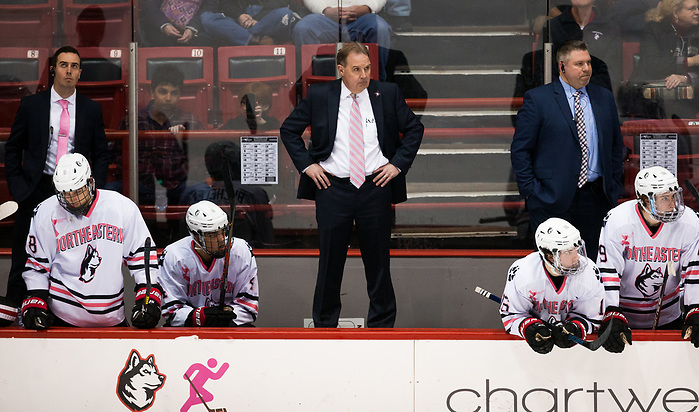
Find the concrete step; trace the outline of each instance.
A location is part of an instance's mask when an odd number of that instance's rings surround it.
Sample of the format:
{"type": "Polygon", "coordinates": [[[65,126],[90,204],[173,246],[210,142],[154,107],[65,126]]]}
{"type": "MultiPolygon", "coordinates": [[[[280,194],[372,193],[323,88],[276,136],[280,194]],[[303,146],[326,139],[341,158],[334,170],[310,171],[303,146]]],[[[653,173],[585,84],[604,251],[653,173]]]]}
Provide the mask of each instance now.
{"type": "Polygon", "coordinates": [[[402,86],[401,82],[405,83],[407,76],[413,76],[410,80],[418,83],[426,92],[428,98],[475,98],[498,97],[513,97],[519,70],[492,70],[488,71],[480,70],[428,70],[414,69],[409,72],[397,73],[395,77],[398,84],[402,86]]]}
{"type": "MultiPolygon", "coordinates": [[[[491,182],[499,184],[513,180],[510,158],[509,144],[489,144],[485,145],[454,142],[450,144],[442,144],[426,143],[422,145],[408,175],[411,182],[437,182],[441,184],[471,182],[491,182]]],[[[458,192],[463,191],[462,187],[456,186],[447,190],[458,192]]],[[[478,192],[482,190],[470,188],[478,192]]]]}
{"type": "Polygon", "coordinates": [[[436,66],[461,65],[521,65],[523,55],[531,51],[534,39],[528,32],[527,28],[521,27],[511,30],[496,28],[481,29],[461,28],[435,28],[419,27],[410,32],[394,33],[391,48],[402,51],[409,65],[432,65],[436,66]]]}
{"type": "Polygon", "coordinates": [[[415,25],[456,26],[499,25],[516,25],[523,24],[526,20],[528,2],[524,1],[500,0],[493,0],[486,2],[467,0],[439,0],[435,1],[412,1],[411,21],[415,25]]]}

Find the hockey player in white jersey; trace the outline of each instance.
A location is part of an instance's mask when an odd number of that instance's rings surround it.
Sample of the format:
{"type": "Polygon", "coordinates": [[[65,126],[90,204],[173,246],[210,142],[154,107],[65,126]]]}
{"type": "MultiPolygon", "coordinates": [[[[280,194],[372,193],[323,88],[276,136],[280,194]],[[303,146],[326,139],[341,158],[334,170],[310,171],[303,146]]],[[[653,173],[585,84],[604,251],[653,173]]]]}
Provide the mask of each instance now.
{"type": "Polygon", "coordinates": [[[509,270],[500,308],[501,317],[505,328],[508,333],[524,338],[534,351],[544,354],[550,352],[555,345],[565,349],[576,344],[566,336],[571,333],[583,340],[600,321],[604,312],[604,291],[598,271],[594,264],[586,255],[584,243],[578,230],[565,220],[558,218],[551,218],[539,225],[534,236],[538,251],[514,262],[509,270]]]}
{"type": "Polygon", "coordinates": [[[196,203],[189,207],[186,214],[186,222],[190,235],[166,247],[161,256],[160,267],[160,280],[165,292],[165,297],[162,312],[168,326],[207,326],[220,327],[250,325],[257,319],[259,297],[256,261],[249,246],[243,239],[232,238],[224,304],[220,305],[220,291],[229,225],[227,215],[220,207],[209,201],[204,200],[196,203]]]}
{"type": "Polygon", "coordinates": [[[161,290],[157,282],[157,253],[149,253],[151,287],[148,289],[144,261],[144,245],[150,234],[136,205],[129,199],[113,191],[95,189],[90,167],[86,158],[80,154],[65,154],[58,162],[53,179],[57,194],[39,204],[34,212],[26,245],[28,257],[23,276],[28,289],[28,296],[23,302],[21,310],[24,327],[31,329],[46,329],[53,324],[57,326],[96,327],[126,326],[124,306],[124,283],[121,268],[124,261],[136,283],[136,296],[131,319],[132,324],[139,328],[154,328],[159,321],[161,290]]]}
{"type": "Polygon", "coordinates": [[[667,276],[657,327],[664,329],[679,329],[683,326],[681,303],[682,297],[688,312],[684,322],[684,332],[692,325],[691,340],[695,346],[699,345],[699,260],[697,254],[699,238],[699,219],[691,209],[685,207],[681,189],[675,176],[660,165],[640,170],[635,179],[636,200],[627,201],[612,209],[606,217],[601,231],[597,264],[601,273],[606,293],[607,307],[601,330],[605,330],[611,318],[617,319],[613,324],[611,334],[603,346],[610,352],[622,352],[626,342],[632,343],[631,328],[648,329],[653,328],[663,282],[668,264],[674,266],[677,276],[667,276]]]}

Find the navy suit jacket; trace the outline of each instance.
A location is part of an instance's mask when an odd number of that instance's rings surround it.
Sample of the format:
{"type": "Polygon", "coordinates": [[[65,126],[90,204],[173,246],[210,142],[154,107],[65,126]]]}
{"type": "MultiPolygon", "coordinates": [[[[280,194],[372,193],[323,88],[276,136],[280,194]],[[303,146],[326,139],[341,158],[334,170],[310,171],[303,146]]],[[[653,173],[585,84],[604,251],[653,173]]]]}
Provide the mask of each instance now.
{"type": "MultiPolygon", "coordinates": [[[[36,188],[42,176],[48,150],[50,135],[50,103],[51,89],[22,98],[5,149],[5,169],[9,190],[15,200],[20,202],[26,199],[36,188]]],[[[102,187],[106,184],[109,157],[101,107],[97,102],[77,93],[76,102],[74,152],[83,154],[90,162],[93,176],[97,187],[102,187]]]]}
{"type": "MultiPolygon", "coordinates": [[[[280,136],[297,170],[301,173],[297,198],[315,200],[316,184],[302,171],[312,164],[327,159],[332,152],[336,133],[342,79],[330,82],[314,84],[309,89],[309,94],[286,119],[280,128],[280,136]],[[308,149],[301,136],[309,125],[311,126],[311,138],[308,149]]],[[[405,175],[411,166],[421,143],[424,127],[407,105],[402,94],[396,84],[373,81],[369,82],[368,91],[376,122],[379,143],[383,155],[402,172],[390,182],[392,193],[392,203],[398,203],[407,200],[407,195],[405,175]]]]}
{"type": "MultiPolygon", "coordinates": [[[[548,84],[532,89],[525,94],[523,105],[517,115],[515,132],[511,146],[511,160],[520,194],[528,203],[528,207],[541,208],[554,212],[567,210],[571,204],[575,195],[582,157],[576,126],[563,87],[558,78],[548,84]]],[[[590,100],[596,123],[599,143],[598,148],[604,191],[611,208],[616,205],[622,189],[623,144],[615,102],[612,93],[607,89],[594,84],[588,84],[586,88],[590,100]]]]}

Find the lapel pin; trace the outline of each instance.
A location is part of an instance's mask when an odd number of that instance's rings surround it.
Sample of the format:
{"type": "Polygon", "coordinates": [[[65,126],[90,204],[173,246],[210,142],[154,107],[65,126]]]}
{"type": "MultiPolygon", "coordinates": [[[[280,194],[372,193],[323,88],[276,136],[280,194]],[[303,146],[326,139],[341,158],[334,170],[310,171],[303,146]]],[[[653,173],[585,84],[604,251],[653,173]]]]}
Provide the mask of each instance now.
{"type": "Polygon", "coordinates": [[[375,92],[375,96],[377,97],[380,96],[380,92],[376,91],[378,92],[375,92]]]}

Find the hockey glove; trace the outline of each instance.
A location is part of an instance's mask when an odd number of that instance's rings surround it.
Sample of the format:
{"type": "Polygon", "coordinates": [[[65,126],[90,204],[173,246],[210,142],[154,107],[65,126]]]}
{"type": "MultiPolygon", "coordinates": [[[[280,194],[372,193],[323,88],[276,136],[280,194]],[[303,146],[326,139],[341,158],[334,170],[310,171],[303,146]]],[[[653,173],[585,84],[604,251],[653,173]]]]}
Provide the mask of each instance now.
{"type": "Polygon", "coordinates": [[[684,339],[690,339],[695,348],[699,348],[699,305],[693,305],[688,308],[687,315],[685,319],[684,324],[682,331],[682,335],[684,339]]]}
{"type": "Polygon", "coordinates": [[[9,326],[17,319],[18,309],[13,302],[13,301],[5,297],[0,297],[0,327],[9,326]]]}
{"type": "Polygon", "coordinates": [[[531,348],[536,352],[542,354],[548,353],[553,349],[554,343],[551,332],[538,318],[527,318],[522,323],[520,327],[523,332],[522,334],[531,348]]]}
{"type": "Polygon", "coordinates": [[[22,321],[26,329],[44,330],[49,328],[54,321],[48,311],[47,303],[48,297],[48,290],[33,290],[28,292],[28,296],[24,300],[22,304],[22,321]]]}
{"type": "Polygon", "coordinates": [[[574,335],[584,340],[586,335],[584,328],[579,320],[570,320],[553,329],[553,334],[555,345],[561,348],[569,348],[575,345],[576,343],[568,338],[568,335],[574,335]]]}
{"type": "Polygon", "coordinates": [[[237,325],[231,321],[237,317],[232,307],[228,306],[221,308],[217,306],[211,307],[200,307],[193,310],[189,315],[185,321],[185,326],[193,326],[200,327],[204,326],[211,327],[221,327],[235,326],[237,325]]]}
{"type": "Polygon", "coordinates": [[[613,353],[621,353],[624,349],[626,342],[630,345],[632,344],[632,335],[626,318],[617,306],[609,306],[607,309],[600,327],[598,331],[598,335],[601,335],[610,325],[611,320],[614,319],[611,326],[612,330],[609,336],[603,345],[606,350],[613,353]]]}
{"type": "Polygon", "coordinates": [[[155,328],[159,321],[161,313],[161,301],[163,293],[160,285],[156,284],[152,285],[148,298],[148,302],[146,305],[146,285],[140,284],[135,287],[136,294],[135,303],[132,312],[132,316],[131,320],[134,327],[141,329],[148,329],[155,328]]]}

